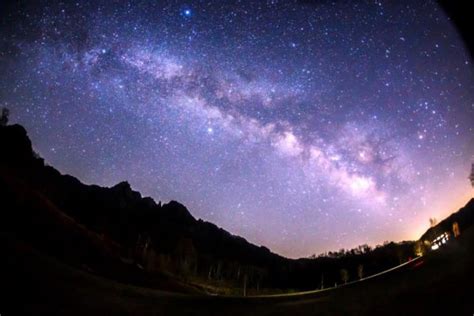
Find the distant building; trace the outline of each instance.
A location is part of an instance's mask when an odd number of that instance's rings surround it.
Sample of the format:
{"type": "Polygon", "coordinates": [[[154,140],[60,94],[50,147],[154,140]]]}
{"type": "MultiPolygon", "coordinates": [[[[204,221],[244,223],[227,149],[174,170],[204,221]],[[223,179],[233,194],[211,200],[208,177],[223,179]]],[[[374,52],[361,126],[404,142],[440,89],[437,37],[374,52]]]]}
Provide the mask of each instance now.
{"type": "Polygon", "coordinates": [[[434,250],[438,249],[439,248],[448,242],[450,235],[448,232],[444,232],[436,237],[431,243],[431,249],[434,250]]]}

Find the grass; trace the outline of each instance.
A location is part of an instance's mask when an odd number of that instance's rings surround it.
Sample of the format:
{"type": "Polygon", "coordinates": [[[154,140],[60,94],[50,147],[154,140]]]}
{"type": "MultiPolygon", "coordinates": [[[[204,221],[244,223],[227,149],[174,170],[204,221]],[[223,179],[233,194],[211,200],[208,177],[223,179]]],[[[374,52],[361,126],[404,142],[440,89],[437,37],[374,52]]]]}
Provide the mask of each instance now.
{"type": "Polygon", "coordinates": [[[254,297],[187,295],[133,286],[113,281],[76,269],[47,256],[8,236],[2,236],[0,244],[3,255],[0,272],[3,291],[7,293],[1,296],[0,311],[1,315],[21,314],[116,315],[303,315],[472,315],[474,311],[474,302],[472,298],[474,255],[474,227],[462,234],[460,239],[437,251],[431,253],[414,263],[380,276],[328,290],[302,295],[271,297],[254,297]]]}

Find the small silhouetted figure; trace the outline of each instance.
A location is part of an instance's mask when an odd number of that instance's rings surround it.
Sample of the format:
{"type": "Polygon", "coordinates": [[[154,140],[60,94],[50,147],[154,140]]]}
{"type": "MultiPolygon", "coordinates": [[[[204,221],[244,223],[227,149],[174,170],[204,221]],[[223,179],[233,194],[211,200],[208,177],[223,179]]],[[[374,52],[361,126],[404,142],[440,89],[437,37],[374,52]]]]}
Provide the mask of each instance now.
{"type": "Polygon", "coordinates": [[[2,111],[0,119],[0,126],[6,126],[8,124],[10,111],[9,110],[8,108],[2,108],[2,111]]]}

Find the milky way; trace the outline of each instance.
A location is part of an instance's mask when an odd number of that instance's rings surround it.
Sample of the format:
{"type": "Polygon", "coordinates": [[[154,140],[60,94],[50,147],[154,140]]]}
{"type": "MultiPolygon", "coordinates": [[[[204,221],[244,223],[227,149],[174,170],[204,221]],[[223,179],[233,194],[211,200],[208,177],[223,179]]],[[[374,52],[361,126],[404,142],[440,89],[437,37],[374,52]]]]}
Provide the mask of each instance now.
{"type": "Polygon", "coordinates": [[[296,257],[368,243],[417,238],[428,225],[428,217],[443,218],[473,195],[467,177],[474,154],[474,85],[472,63],[452,23],[437,5],[428,1],[235,1],[139,2],[85,1],[50,4],[37,1],[3,8],[0,49],[0,106],[10,107],[12,120],[26,126],[36,150],[49,164],[86,182],[110,186],[127,179],[134,189],[161,201],[177,200],[186,205],[194,216],[207,220],[285,256],[296,257]]]}

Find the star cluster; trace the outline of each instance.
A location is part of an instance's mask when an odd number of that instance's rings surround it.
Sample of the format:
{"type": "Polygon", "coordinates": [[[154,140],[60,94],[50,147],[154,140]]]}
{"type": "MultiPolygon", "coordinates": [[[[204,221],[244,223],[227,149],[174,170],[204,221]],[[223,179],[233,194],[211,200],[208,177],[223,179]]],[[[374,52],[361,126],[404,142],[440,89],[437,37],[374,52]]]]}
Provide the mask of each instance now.
{"type": "Polygon", "coordinates": [[[130,2],[88,1],[48,3],[39,1],[16,3],[2,10],[0,57],[0,105],[11,108],[13,120],[26,126],[38,152],[52,165],[86,182],[110,186],[127,179],[135,189],[160,201],[177,200],[186,205],[194,216],[213,222],[235,234],[287,256],[295,257],[362,244],[416,238],[427,226],[429,217],[443,217],[463,203],[471,194],[467,176],[474,153],[474,85],[472,63],[453,25],[437,5],[430,1],[140,1],[130,2]]]}

